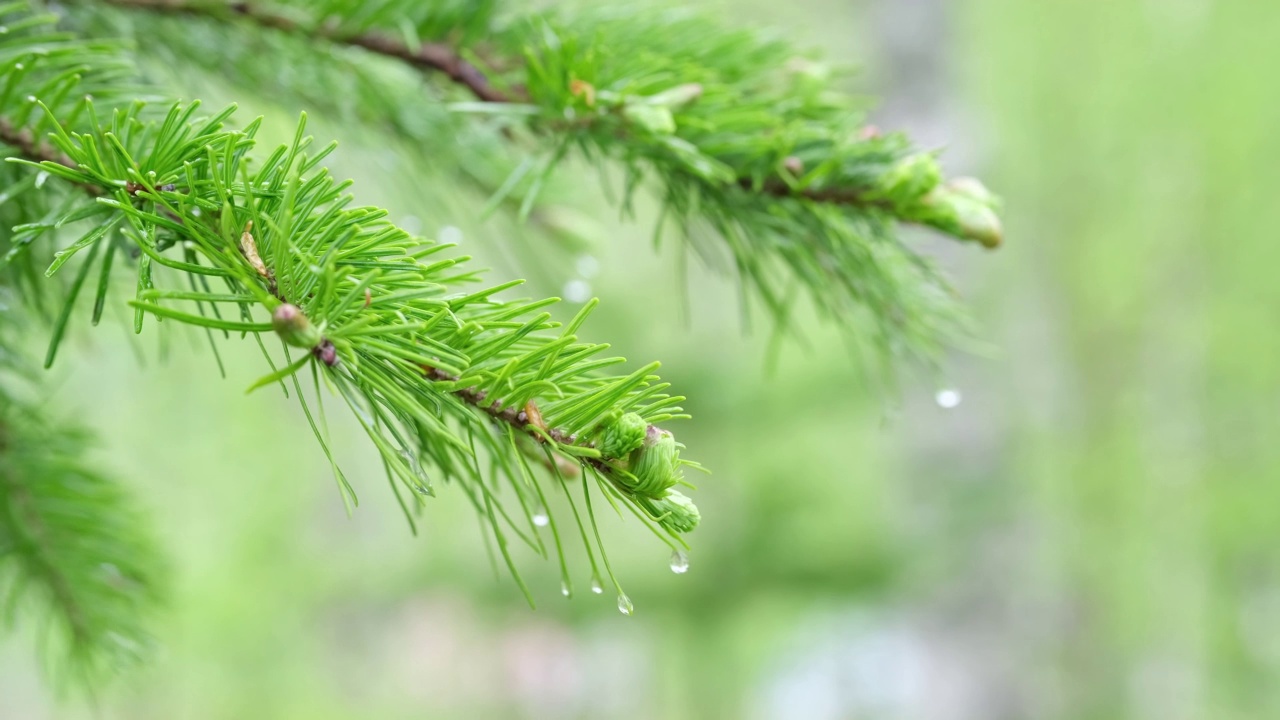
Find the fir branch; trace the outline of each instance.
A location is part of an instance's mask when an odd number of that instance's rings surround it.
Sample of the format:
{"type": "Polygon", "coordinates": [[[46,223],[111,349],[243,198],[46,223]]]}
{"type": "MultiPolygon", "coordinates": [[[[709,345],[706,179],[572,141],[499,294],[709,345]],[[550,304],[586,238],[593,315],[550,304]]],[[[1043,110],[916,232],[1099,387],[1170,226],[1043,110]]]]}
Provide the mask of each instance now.
{"type": "Polygon", "coordinates": [[[491,206],[517,198],[521,218],[532,214],[553,170],[574,149],[594,164],[607,157],[623,167],[625,175],[624,213],[630,208],[632,193],[650,178],[663,205],[662,223],[673,219],[708,262],[718,266],[726,249],[741,281],[750,288],[785,335],[796,290],[804,290],[824,316],[849,329],[858,344],[872,347],[868,364],[888,377],[903,356],[935,362],[947,345],[968,335],[967,321],[945,279],[896,236],[898,223],[921,225],[993,248],[1003,240],[995,199],[976,179],[945,180],[933,153],[915,151],[904,135],[873,132],[852,100],[833,91],[828,69],[788,45],[750,32],[727,30],[714,21],[684,11],[602,9],[572,16],[541,14],[501,18],[495,2],[474,6],[449,2],[310,0],[234,3],[181,0],[98,0],[101,5],[244,20],[240,25],[367,50],[401,62],[425,44],[436,60],[415,66],[430,69],[463,68],[464,57],[480,64],[484,72],[444,73],[482,101],[450,105],[457,112],[478,114],[517,141],[531,135],[542,145],[495,190],[491,206]],[[703,240],[709,229],[720,238],[718,248],[703,240]]]}
{"type": "MultiPolygon", "coordinates": [[[[412,66],[441,73],[451,81],[467,90],[478,100],[488,103],[528,103],[537,101],[519,86],[503,90],[493,87],[484,73],[463,58],[455,48],[446,43],[417,41],[413,46],[396,38],[387,30],[372,32],[346,32],[296,12],[294,17],[269,9],[266,3],[243,0],[203,2],[184,0],[99,0],[110,5],[124,8],[219,19],[239,18],[268,29],[320,38],[336,44],[362,48],[378,55],[406,62],[412,66]]],[[[888,211],[909,222],[923,222],[960,239],[972,239],[990,247],[998,246],[1002,238],[998,228],[969,228],[917,213],[913,214],[901,210],[887,197],[877,197],[879,188],[875,184],[814,188],[798,186],[779,177],[768,178],[762,184],[757,177],[741,176],[734,179],[744,190],[774,197],[798,198],[816,202],[888,211]]],[[[576,93],[592,98],[588,105],[594,105],[595,88],[578,79],[576,93]]],[[[509,67],[520,66],[517,56],[490,60],[494,64],[509,67]]],[[[795,175],[803,169],[798,157],[790,156],[786,159],[795,175]]],[[[702,89],[696,85],[679,86],[695,99],[702,89]]],[[[869,141],[877,131],[870,128],[863,133],[869,141]]]]}
{"type": "MultiPolygon", "coordinates": [[[[489,393],[469,387],[463,387],[452,392],[455,396],[496,421],[502,422],[535,441],[542,442],[548,438],[563,446],[578,445],[578,436],[559,428],[549,428],[531,419],[531,413],[536,413],[536,405],[531,400],[524,408],[505,406],[499,401],[486,402],[489,393]]],[[[47,142],[37,145],[28,132],[15,130],[6,118],[0,117],[0,141],[14,149],[10,156],[26,160],[34,164],[55,163],[76,171],[79,167],[68,156],[55,151],[47,142]]],[[[322,337],[313,343],[304,343],[305,347],[330,367],[337,364],[333,343],[322,337]]],[[[256,250],[246,254],[246,258],[268,282],[268,290],[281,304],[296,308],[276,288],[270,272],[263,266],[254,265],[261,262],[256,250]]],[[[423,365],[423,378],[433,382],[455,384],[459,382],[459,377],[439,369],[423,365]]],[[[91,196],[97,197],[106,193],[102,186],[87,181],[67,180],[69,184],[91,196]]],[[[131,181],[125,184],[127,193],[136,194],[147,189],[142,185],[131,181]]],[[[593,462],[598,469],[609,472],[608,466],[602,463],[593,462]]],[[[0,427],[0,452],[4,452],[2,429],[0,427]]],[[[591,450],[591,442],[579,446],[591,450]]],[[[171,215],[171,219],[180,223],[182,219],[171,215]]],[[[132,2],[145,2],[148,0],[128,0],[132,2]]]]}

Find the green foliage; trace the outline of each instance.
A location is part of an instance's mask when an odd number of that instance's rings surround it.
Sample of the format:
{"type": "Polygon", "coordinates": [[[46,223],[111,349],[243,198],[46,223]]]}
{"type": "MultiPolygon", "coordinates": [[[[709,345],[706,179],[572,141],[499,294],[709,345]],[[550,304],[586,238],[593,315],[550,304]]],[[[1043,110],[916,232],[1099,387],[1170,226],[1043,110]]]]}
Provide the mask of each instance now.
{"type": "MultiPolygon", "coordinates": [[[[634,368],[579,336],[594,301],[563,325],[552,318],[556,298],[516,299],[510,294],[522,281],[485,285],[466,257],[394,225],[381,208],[353,206],[349,183],[335,180],[322,163],[336,145],[315,146],[303,116],[290,143],[260,149],[262,118],[236,123],[234,106],[211,114],[138,85],[124,46],[57,31],[57,18],[13,2],[0,8],[0,140],[8,149],[0,214],[13,221],[1,265],[26,289],[49,328],[46,367],[83,319],[96,324],[115,297],[129,295],[133,330],[183,324],[203,331],[216,358],[220,343],[252,338],[267,364],[250,391],[275,386],[299,402],[349,509],[359,502],[332,452],[324,400],[345,404],[380,455],[391,487],[412,529],[439,482],[457,486],[531,603],[508,546],[516,539],[548,558],[548,530],[568,595],[573,589],[561,533],[546,498],[563,491],[588,558],[593,589],[601,583],[596,551],[627,615],[633,611],[601,543],[592,495],[631,513],[679,556],[701,513],[684,493],[684,446],[659,425],[687,417],[652,363],[634,368]]],[[[484,167],[463,173],[521,218],[533,217],[555,170],[573,155],[622,172],[625,188],[617,203],[628,212],[639,187],[652,186],[671,219],[710,263],[724,254],[784,333],[798,290],[887,362],[905,355],[932,359],[964,323],[943,280],[895,235],[897,222],[915,222],[991,246],[1001,239],[993,200],[975,180],[945,182],[933,157],[913,152],[904,136],[867,133],[852,101],[832,92],[824,68],[787,45],[747,32],[725,32],[703,17],[667,12],[516,16],[493,3],[325,2],[266,4],[107,0],[106,5],[237,23],[292,37],[314,54],[318,40],[442,74],[457,88],[426,92],[415,75],[381,69],[355,75],[362,99],[412,81],[433,108],[424,124],[384,107],[371,115],[407,137],[475,120],[478,152],[457,151],[455,168],[482,157],[484,167]],[[439,104],[460,87],[482,102],[439,104]],[[496,139],[516,150],[494,161],[496,139]]],[[[11,467],[7,500],[27,575],[42,575],[67,625],[73,656],[116,656],[118,639],[139,637],[141,599],[103,601],[103,618],[86,619],[57,590],[59,572],[100,594],[71,552],[36,542],[43,532],[17,522],[45,515],[51,539],[75,512],[54,502],[59,486],[33,483],[50,457],[74,457],[80,449],[46,424],[26,423],[47,440],[0,452],[11,467]]],[[[84,533],[107,558],[125,579],[150,588],[150,547],[126,535],[107,543],[96,530],[84,533]]],[[[124,503],[99,477],[70,469],[64,476],[107,512],[124,503]]],[[[77,3],[72,16],[93,37],[103,36],[99,6],[77,3]]],[[[208,37],[191,25],[168,45],[191,50],[208,37]]],[[[306,95],[324,108],[342,101],[312,87],[306,95]]],[[[124,509],[97,529],[131,516],[124,509]]]]}
{"type": "MultiPolygon", "coordinates": [[[[255,335],[272,370],[255,387],[289,382],[327,456],[322,385],[347,404],[382,455],[389,479],[411,525],[439,479],[456,483],[466,494],[522,586],[506,549],[508,532],[547,555],[534,515],[549,480],[530,470],[515,435],[591,470],[579,489],[585,498],[594,488],[610,500],[627,504],[672,547],[685,545],[663,516],[649,511],[616,468],[598,460],[595,427],[611,412],[634,413],[651,425],[685,417],[650,364],[624,375],[607,374],[624,360],[603,355],[608,346],[579,341],[577,333],[594,304],[562,328],[546,310],[555,300],[499,300],[520,282],[467,290],[479,277],[462,258],[440,258],[448,246],[412,236],[386,221],[383,209],[349,207],[348,184],[336,182],[319,164],[334,146],[314,150],[301,122],[293,142],[254,162],[251,153],[260,120],[236,130],[226,128],[234,108],[200,119],[197,104],[172,104],[162,111],[140,101],[102,114],[95,99],[70,91],[86,69],[43,60],[53,54],[42,36],[9,34],[9,42],[26,49],[0,71],[19,90],[0,100],[0,116],[15,117],[52,131],[50,148],[16,137],[20,165],[64,182],[26,190],[32,194],[71,186],[50,219],[27,228],[26,243],[61,226],[87,227],[83,235],[62,250],[48,273],[58,273],[69,254],[84,253],[58,316],[48,356],[52,363],[80,291],[92,276],[104,287],[117,278],[105,264],[118,237],[140,253],[133,282],[134,329],[141,332],[147,317],[192,325],[225,337],[255,335]],[[45,102],[23,84],[22,67],[36,57],[58,91],[45,102]],[[298,374],[308,369],[318,414],[313,414],[298,374]],[[259,336],[274,331],[284,342],[274,358],[259,336]],[[493,461],[487,472],[478,461],[477,446],[493,461]],[[294,359],[286,346],[302,347],[308,352],[294,359]]],[[[357,504],[354,491],[335,462],[334,473],[345,500],[357,504]]],[[[57,47],[73,58],[76,46],[68,40],[57,47]]],[[[550,489],[571,489],[556,481],[550,489]]]]}

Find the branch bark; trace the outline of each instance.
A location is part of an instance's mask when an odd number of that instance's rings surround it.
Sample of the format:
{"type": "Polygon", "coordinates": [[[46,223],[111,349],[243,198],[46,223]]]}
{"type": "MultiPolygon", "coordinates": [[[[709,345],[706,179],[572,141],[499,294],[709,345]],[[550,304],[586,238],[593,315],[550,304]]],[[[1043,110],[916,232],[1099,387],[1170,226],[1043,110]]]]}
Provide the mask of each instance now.
{"type": "Polygon", "coordinates": [[[336,30],[306,22],[243,0],[228,3],[216,2],[188,2],[184,0],[101,0],[109,5],[161,13],[224,19],[238,17],[257,25],[291,34],[305,34],[337,44],[359,47],[377,54],[397,59],[419,68],[442,73],[453,82],[465,87],[477,98],[486,102],[511,102],[522,99],[491,86],[483,72],[465,60],[449,44],[428,42],[412,47],[386,34],[378,33],[344,34],[336,30]]]}

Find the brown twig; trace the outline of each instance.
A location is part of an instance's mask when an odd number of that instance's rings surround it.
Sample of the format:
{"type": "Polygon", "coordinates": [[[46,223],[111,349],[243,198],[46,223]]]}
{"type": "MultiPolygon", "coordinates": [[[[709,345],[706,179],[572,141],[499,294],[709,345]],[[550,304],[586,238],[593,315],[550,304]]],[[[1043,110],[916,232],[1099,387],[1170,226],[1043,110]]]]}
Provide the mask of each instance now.
{"type": "MultiPolygon", "coordinates": [[[[15,148],[24,159],[34,162],[53,162],[75,170],[80,169],[70,158],[58,152],[46,142],[37,142],[29,128],[16,128],[9,119],[0,117],[0,141],[15,148]]],[[[103,189],[95,184],[75,183],[83,191],[95,197],[105,194],[103,189]]]]}
{"type": "Polygon", "coordinates": [[[403,61],[417,67],[441,72],[454,82],[465,87],[480,100],[488,102],[509,102],[520,99],[490,85],[484,73],[461,57],[452,46],[442,43],[421,43],[413,47],[385,34],[377,33],[344,34],[335,29],[315,26],[284,14],[266,9],[254,3],[241,0],[227,3],[219,2],[189,2],[185,0],[102,0],[111,5],[163,13],[210,17],[232,16],[242,18],[261,26],[292,34],[305,34],[339,44],[361,47],[371,52],[403,61]]]}
{"type": "Polygon", "coordinates": [[[892,210],[892,204],[884,200],[869,198],[865,188],[848,187],[844,188],[800,189],[793,188],[779,180],[771,179],[759,185],[751,178],[739,178],[738,185],[747,191],[758,192],[775,197],[808,199],[816,202],[892,210]]]}
{"type": "MultiPolygon", "coordinates": [[[[454,394],[469,404],[479,409],[494,419],[506,423],[540,441],[545,441],[539,434],[544,433],[558,444],[577,445],[578,437],[557,428],[548,428],[536,421],[541,419],[539,414],[535,419],[524,409],[512,406],[504,407],[499,402],[486,402],[488,393],[470,387],[454,390],[454,394]]],[[[438,368],[423,366],[424,376],[431,380],[441,382],[457,382],[459,378],[438,368]]]]}

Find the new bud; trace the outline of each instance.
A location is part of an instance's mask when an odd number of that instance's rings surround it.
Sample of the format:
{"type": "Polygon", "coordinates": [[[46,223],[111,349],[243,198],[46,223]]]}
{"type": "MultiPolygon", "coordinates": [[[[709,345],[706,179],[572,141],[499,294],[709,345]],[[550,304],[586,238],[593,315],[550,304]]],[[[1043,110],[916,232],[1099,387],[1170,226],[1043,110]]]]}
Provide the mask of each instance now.
{"type": "Polygon", "coordinates": [[[629,489],[637,494],[656,498],[662,496],[664,492],[681,480],[682,474],[680,469],[679,452],[680,446],[671,434],[652,425],[648,425],[642,446],[633,452],[630,459],[630,472],[635,480],[635,485],[629,489]]]}
{"type": "Polygon", "coordinates": [[[923,201],[921,221],[962,238],[976,241],[989,248],[999,247],[1003,238],[1002,224],[996,212],[998,201],[979,181],[971,178],[957,178],[931,192],[923,201]]]}
{"type": "Polygon", "coordinates": [[[309,321],[299,308],[293,304],[283,303],[275,309],[272,316],[272,326],[276,333],[283,339],[286,344],[302,348],[311,349],[317,347],[323,339],[320,333],[309,321]]]}
{"type": "Polygon", "coordinates": [[[615,412],[601,424],[599,448],[604,457],[609,458],[622,459],[643,445],[647,434],[647,423],[638,415],[634,413],[619,414],[615,412]]]}
{"type": "Polygon", "coordinates": [[[942,178],[941,169],[933,155],[929,153],[920,153],[903,159],[888,170],[879,181],[876,194],[895,203],[910,203],[927,194],[939,185],[942,178]]]}
{"type": "Polygon", "coordinates": [[[700,521],[700,513],[691,499],[676,490],[670,490],[664,497],[651,503],[652,508],[658,521],[664,528],[677,533],[688,533],[695,529],[700,521]]]}

